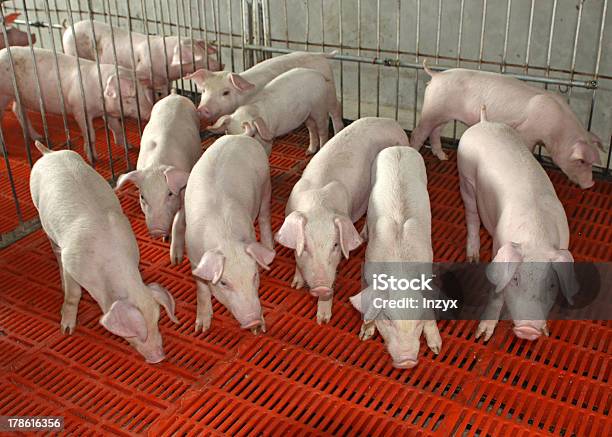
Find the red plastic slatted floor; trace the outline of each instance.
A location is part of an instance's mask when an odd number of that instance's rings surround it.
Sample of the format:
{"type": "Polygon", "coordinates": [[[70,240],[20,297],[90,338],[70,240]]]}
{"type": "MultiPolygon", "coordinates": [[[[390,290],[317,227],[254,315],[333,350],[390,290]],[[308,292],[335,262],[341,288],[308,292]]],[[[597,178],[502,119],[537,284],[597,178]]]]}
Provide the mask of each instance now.
{"type": "MultiPolygon", "coordinates": [[[[496,435],[500,434],[578,436],[612,434],[610,381],[612,330],[607,322],[552,322],[550,337],[531,342],[516,339],[507,322],[501,322],[488,345],[473,339],[476,321],[438,322],[444,345],[437,358],[422,344],[418,367],[410,370],[393,369],[380,337],[363,343],[358,339],[360,318],[347,299],[359,290],[361,265],[365,246],[340,265],[331,324],[319,327],[315,321],[316,301],[306,293],[289,288],[294,268],[293,254],[280,246],[270,272],[263,273],[260,294],[269,332],[259,337],[241,329],[222,306],[215,302],[212,328],[205,334],[194,334],[196,293],[187,262],[176,268],[169,264],[168,245],[148,238],[134,188],[120,195],[123,207],[132,222],[141,250],[141,271],[146,282],[161,282],[176,297],[179,325],[172,324],[164,314],[160,320],[167,358],[161,365],[148,365],[125,342],[105,331],[98,323],[101,312],[85,292],[80,305],[77,330],[71,337],[60,334],[59,324],[62,295],[57,265],[43,231],[38,231],[0,252],[0,415],[64,415],[67,431],[77,435],[118,435],[281,434],[496,435]]],[[[572,232],[571,248],[576,260],[612,261],[612,184],[599,182],[588,192],[573,187],[560,172],[549,172],[566,209],[572,232]]],[[[437,261],[464,261],[465,227],[454,152],[448,162],[441,162],[425,151],[433,216],[434,255],[437,261]]],[[[306,133],[300,130],[277,141],[270,159],[273,185],[273,226],[276,231],[283,220],[284,203],[305,164],[306,133]]],[[[20,129],[7,118],[4,125],[11,144],[10,156],[23,208],[30,217],[34,215],[27,188],[29,170],[24,162],[20,129]]],[[[16,223],[4,169],[0,173],[0,212],[4,229],[16,223]]],[[[100,146],[100,171],[108,177],[106,146],[100,146]]],[[[490,239],[483,233],[483,260],[490,256],[490,239]]],[[[126,168],[121,149],[115,149],[119,168],[126,168]]],[[[53,126],[55,134],[61,136],[61,123],[53,126]]],[[[129,136],[136,143],[137,133],[129,136]]]]}

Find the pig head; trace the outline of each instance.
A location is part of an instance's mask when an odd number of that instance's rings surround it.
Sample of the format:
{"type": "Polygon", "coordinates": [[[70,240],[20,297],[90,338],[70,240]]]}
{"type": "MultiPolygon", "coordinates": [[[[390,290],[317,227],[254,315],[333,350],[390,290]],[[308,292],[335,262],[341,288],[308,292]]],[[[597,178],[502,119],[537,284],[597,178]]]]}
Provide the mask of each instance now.
{"type": "Polygon", "coordinates": [[[182,199],[189,175],[189,173],[172,166],[161,166],[140,170],[135,170],[120,176],[117,181],[116,190],[121,189],[126,183],[131,182],[139,188],[140,196],[140,205],[144,214],[149,233],[154,237],[169,237],[171,230],[174,216],[182,206],[182,199]]]}
{"type": "Polygon", "coordinates": [[[134,82],[130,73],[125,71],[119,73],[119,80],[117,80],[117,76],[114,72],[108,76],[105,86],[104,95],[106,109],[110,116],[118,118],[121,114],[121,109],[120,98],[123,105],[124,116],[133,118],[137,118],[139,108],[142,119],[147,120],[150,118],[151,112],[153,105],[153,94],[152,90],[143,86],[140,81],[134,82]],[[137,88],[138,90],[138,103],[136,96],[137,88]]]}
{"type": "Polygon", "coordinates": [[[243,105],[254,90],[256,86],[245,79],[239,74],[225,71],[214,72],[206,69],[200,69],[184,78],[193,80],[201,94],[201,100],[197,110],[200,118],[210,122],[214,121],[219,117],[223,115],[230,114],[239,107],[243,105]]]}
{"type": "MultiPolygon", "coordinates": [[[[29,46],[28,34],[12,26],[14,22],[21,14],[17,12],[9,14],[4,17],[4,25],[7,29],[8,45],[5,40],[2,32],[0,32],[0,49],[4,49],[7,45],[10,46],[29,46]]],[[[32,45],[36,43],[36,37],[35,33],[30,35],[32,41],[32,45]]]]}
{"type": "MultiPolygon", "coordinates": [[[[335,197],[346,197],[341,194],[345,189],[339,184],[333,181],[321,189],[308,192],[300,193],[297,197],[303,197],[296,202],[305,208],[296,210],[287,215],[283,224],[276,235],[276,241],[282,245],[294,250],[298,270],[309,287],[312,295],[325,299],[332,298],[337,267],[343,254],[348,260],[350,251],[355,249],[363,242],[348,215],[348,202],[344,200],[345,205],[335,210],[326,206],[315,199],[335,197]]],[[[337,205],[343,204],[331,201],[337,205]]]]}
{"type": "MultiPolygon", "coordinates": [[[[426,314],[421,310],[379,308],[374,305],[374,298],[391,299],[399,300],[406,297],[406,292],[399,292],[374,290],[370,286],[350,298],[350,302],[362,315],[364,322],[360,336],[363,340],[372,337],[376,328],[383,338],[386,348],[392,359],[393,366],[397,368],[411,368],[417,365],[420,346],[420,336],[424,334],[429,348],[438,355],[442,341],[433,314],[426,314]]],[[[414,296],[420,300],[421,296],[414,296]]]]}
{"type": "Polygon", "coordinates": [[[258,295],[259,283],[259,275],[258,266],[269,271],[269,264],[274,260],[275,252],[255,241],[246,242],[236,241],[228,241],[221,247],[206,251],[192,272],[198,278],[207,282],[213,296],[227,308],[240,324],[241,328],[255,330],[259,328],[265,332],[265,324],[258,295]]]}
{"type": "Polygon", "coordinates": [[[271,132],[266,123],[254,108],[250,106],[242,106],[236,110],[232,115],[223,115],[216,121],[214,125],[207,127],[208,131],[219,134],[225,134],[236,135],[243,134],[251,137],[255,139],[262,145],[268,156],[270,155],[275,134],[271,132]]]}
{"type": "Polygon", "coordinates": [[[594,184],[592,170],[593,165],[601,165],[601,159],[599,151],[604,151],[603,143],[596,135],[584,130],[583,135],[572,142],[572,144],[566,147],[561,147],[553,155],[555,162],[568,177],[573,182],[577,184],[584,189],[591,188],[594,184]]]}
{"type": "Polygon", "coordinates": [[[495,285],[495,293],[503,293],[503,299],[513,320],[515,336],[523,339],[536,340],[542,334],[548,335],[546,320],[549,312],[556,298],[559,285],[566,299],[571,303],[574,295],[578,292],[579,286],[575,277],[573,265],[574,260],[570,252],[566,250],[550,250],[534,254],[532,250],[515,243],[508,243],[501,247],[486,272],[488,280],[495,285]]]}
{"type": "Polygon", "coordinates": [[[179,323],[175,315],[175,303],[170,293],[164,288],[158,284],[152,283],[140,292],[130,294],[129,298],[114,301],[109,308],[100,319],[101,325],[114,334],[122,337],[144,357],[148,363],[158,363],[165,358],[162,339],[158,326],[160,312],[159,305],[163,306],[172,322],[179,323]]]}

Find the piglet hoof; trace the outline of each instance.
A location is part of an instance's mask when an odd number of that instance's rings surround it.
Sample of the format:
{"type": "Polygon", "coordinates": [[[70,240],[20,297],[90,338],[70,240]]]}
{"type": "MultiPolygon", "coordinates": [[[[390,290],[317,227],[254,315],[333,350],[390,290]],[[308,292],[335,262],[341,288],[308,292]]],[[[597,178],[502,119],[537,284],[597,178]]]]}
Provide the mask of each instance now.
{"type": "Polygon", "coordinates": [[[75,329],[75,324],[73,323],[66,323],[62,322],[61,325],[61,330],[62,334],[67,335],[72,335],[75,329]]]}
{"type": "Polygon", "coordinates": [[[306,153],[305,151],[306,156],[310,156],[315,154],[317,150],[315,149],[317,148],[311,148],[309,147],[306,151],[306,153]]]}
{"type": "Polygon", "coordinates": [[[171,245],[170,252],[170,259],[171,265],[175,266],[181,264],[183,260],[183,248],[177,248],[173,246],[175,245],[171,245]]]}
{"type": "Polygon", "coordinates": [[[323,301],[319,300],[317,312],[317,322],[319,325],[326,324],[330,321],[332,314],[331,299],[328,301],[323,301]]]}
{"type": "Polygon", "coordinates": [[[304,284],[304,281],[301,275],[296,270],[296,272],[292,281],[292,285],[291,283],[292,288],[299,289],[303,288],[304,284]]]}
{"type": "Polygon", "coordinates": [[[488,342],[492,335],[497,324],[497,320],[482,320],[479,324],[475,334],[475,339],[479,339],[484,333],[484,342],[488,342]]]}
{"type": "Polygon", "coordinates": [[[434,154],[439,160],[444,161],[448,160],[448,156],[447,155],[444,151],[440,150],[441,151],[433,151],[434,154]]]}
{"type": "Polygon", "coordinates": [[[468,253],[467,258],[467,262],[470,263],[479,263],[480,259],[478,254],[469,255],[468,253]]]}
{"type": "Polygon", "coordinates": [[[195,331],[196,333],[201,332],[207,332],[210,327],[211,323],[211,319],[209,318],[203,319],[197,318],[195,324],[195,331]]]}
{"type": "Polygon", "coordinates": [[[362,325],[360,330],[359,337],[361,341],[365,341],[370,339],[374,336],[375,330],[375,324],[373,323],[365,323],[365,321],[362,325]]]}

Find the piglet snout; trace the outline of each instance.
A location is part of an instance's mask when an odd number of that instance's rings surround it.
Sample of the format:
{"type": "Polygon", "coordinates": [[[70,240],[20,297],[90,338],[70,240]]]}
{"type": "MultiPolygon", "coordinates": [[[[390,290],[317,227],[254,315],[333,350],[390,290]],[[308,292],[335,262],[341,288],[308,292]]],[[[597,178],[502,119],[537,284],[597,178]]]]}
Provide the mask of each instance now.
{"type": "Polygon", "coordinates": [[[212,114],[209,109],[204,106],[200,106],[197,110],[198,116],[202,119],[209,120],[212,118],[212,114]]]}
{"type": "Polygon", "coordinates": [[[311,295],[320,298],[324,300],[328,300],[332,297],[333,291],[331,288],[323,286],[319,286],[311,289],[310,290],[311,295]]]}
{"type": "Polygon", "coordinates": [[[145,361],[150,364],[156,364],[164,360],[165,358],[163,351],[157,351],[157,352],[149,354],[145,356],[145,361]]]}
{"type": "Polygon", "coordinates": [[[535,327],[531,325],[520,325],[513,328],[514,333],[518,338],[522,338],[524,340],[537,340],[542,334],[542,330],[535,327]]]}
{"type": "Polygon", "coordinates": [[[408,358],[404,359],[405,358],[400,358],[400,360],[394,360],[392,365],[396,368],[405,369],[412,368],[416,366],[418,362],[417,360],[412,358],[408,358]]]}

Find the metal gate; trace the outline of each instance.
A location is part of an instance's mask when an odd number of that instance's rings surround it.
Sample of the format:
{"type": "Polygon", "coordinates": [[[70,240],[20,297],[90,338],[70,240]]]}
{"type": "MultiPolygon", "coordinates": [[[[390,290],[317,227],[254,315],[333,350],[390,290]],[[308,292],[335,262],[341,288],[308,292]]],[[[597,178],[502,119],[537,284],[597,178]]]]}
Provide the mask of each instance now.
{"type": "MultiPolygon", "coordinates": [[[[113,26],[145,34],[205,39],[217,48],[219,60],[231,71],[241,71],[266,58],[298,50],[337,52],[333,64],[345,118],[354,119],[365,116],[382,116],[395,118],[409,131],[416,125],[428,76],[422,72],[422,61],[427,58],[441,69],[459,67],[493,71],[515,76],[564,95],[583,124],[602,139],[607,150],[602,155],[603,166],[595,170],[601,177],[609,178],[612,120],[612,40],[608,0],[385,0],[142,0],[138,1],[100,0],[0,0],[0,31],[6,42],[9,30],[4,18],[15,11],[22,14],[13,24],[28,33],[28,45],[62,53],[63,28],[81,20],[101,21],[113,26]]],[[[0,247],[6,246],[38,226],[27,188],[27,178],[33,161],[32,146],[25,132],[15,135],[14,124],[7,128],[6,115],[0,133],[0,150],[4,156],[0,172],[0,196],[2,203],[0,222],[0,247]],[[10,152],[17,148],[24,152],[24,156],[10,152]]],[[[106,160],[98,162],[97,169],[111,180],[133,166],[134,158],[127,145],[114,145],[105,122],[99,129],[99,141],[107,150],[106,160]]],[[[66,111],[51,118],[40,99],[41,124],[45,139],[57,148],[72,148],[77,141],[66,111]]],[[[121,106],[122,128],[138,142],[142,124],[129,122],[121,106]]],[[[191,81],[179,80],[173,85],[196,101],[197,90],[191,81]]],[[[465,127],[454,123],[443,132],[451,145],[465,127]]],[[[40,97],[40,82],[47,75],[60,75],[56,62],[56,71],[36,71],[37,83],[33,84],[40,97]]],[[[1,77],[17,88],[15,77],[1,77]]],[[[82,78],[79,71],[79,93],[84,94],[82,78]]],[[[545,151],[539,150],[538,157],[548,162],[545,151]]],[[[126,41],[117,41],[113,36],[113,50],[126,41]]]]}

